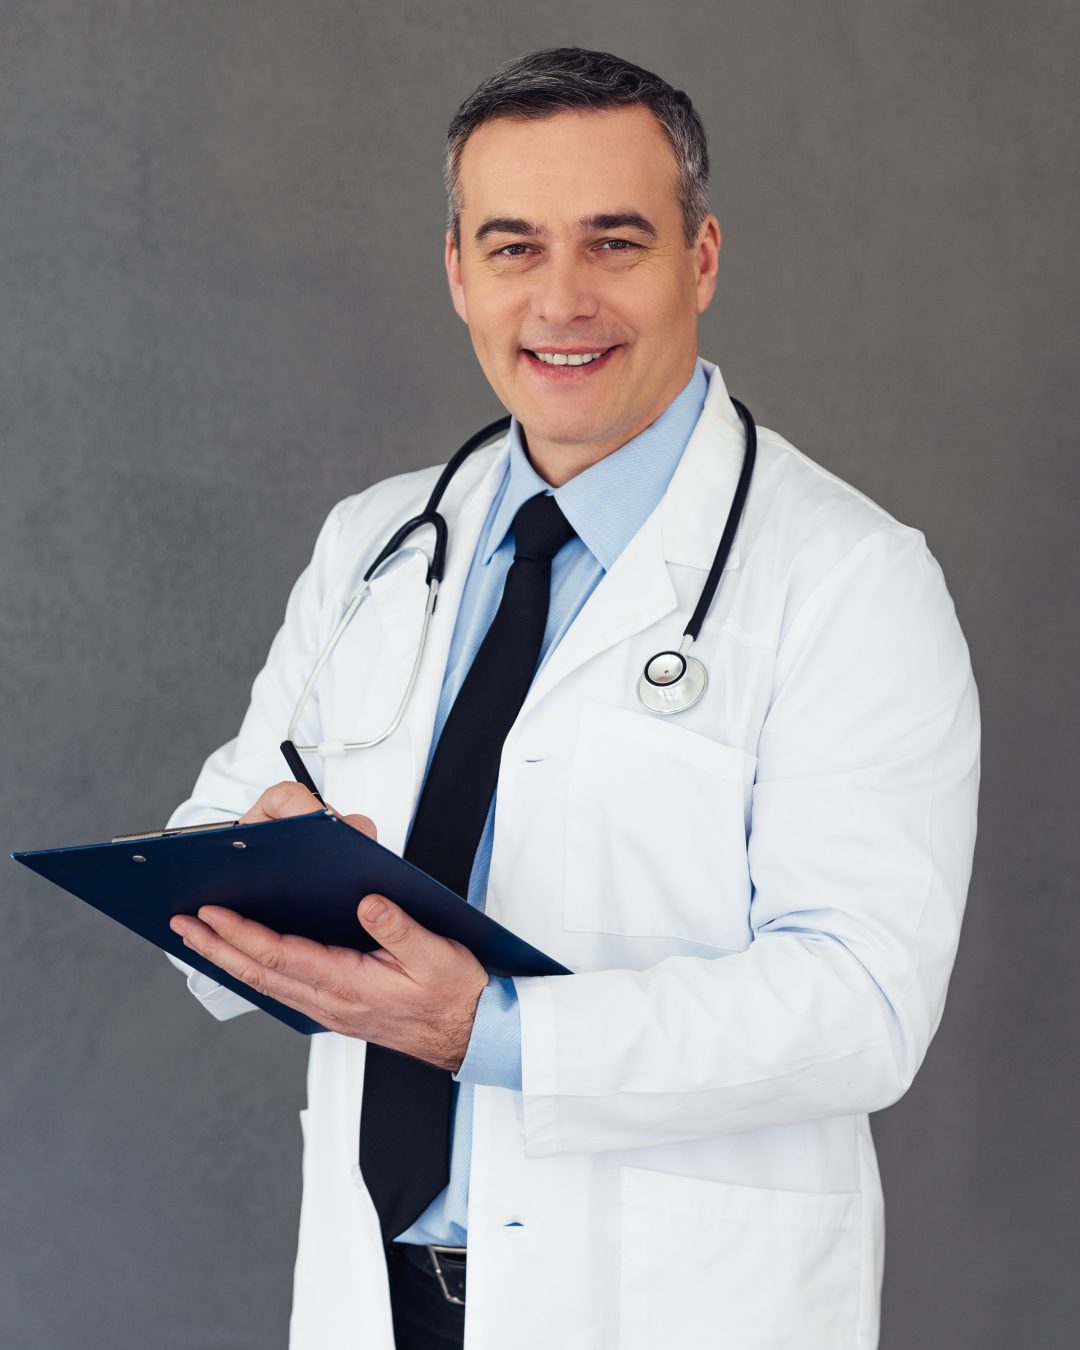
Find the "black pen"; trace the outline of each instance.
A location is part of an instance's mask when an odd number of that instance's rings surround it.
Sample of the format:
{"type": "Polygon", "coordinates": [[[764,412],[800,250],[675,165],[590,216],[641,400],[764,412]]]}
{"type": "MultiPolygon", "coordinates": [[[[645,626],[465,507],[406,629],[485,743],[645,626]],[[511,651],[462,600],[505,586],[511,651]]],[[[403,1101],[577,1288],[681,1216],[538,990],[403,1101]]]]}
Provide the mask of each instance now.
{"type": "Polygon", "coordinates": [[[326,803],[318,790],[293,742],[287,738],[280,744],[280,748],[296,781],[307,788],[322,806],[326,808],[326,803]]]}

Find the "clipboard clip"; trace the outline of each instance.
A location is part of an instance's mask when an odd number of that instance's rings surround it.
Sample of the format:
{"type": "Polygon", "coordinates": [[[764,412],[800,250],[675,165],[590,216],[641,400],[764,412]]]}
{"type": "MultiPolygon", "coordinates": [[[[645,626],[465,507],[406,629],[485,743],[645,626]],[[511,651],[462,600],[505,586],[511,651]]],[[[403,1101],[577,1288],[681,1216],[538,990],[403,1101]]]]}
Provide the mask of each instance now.
{"type": "Polygon", "coordinates": [[[110,843],[126,843],[144,841],[217,830],[233,829],[240,824],[239,820],[214,822],[140,832],[123,834],[112,837],[110,843]]]}

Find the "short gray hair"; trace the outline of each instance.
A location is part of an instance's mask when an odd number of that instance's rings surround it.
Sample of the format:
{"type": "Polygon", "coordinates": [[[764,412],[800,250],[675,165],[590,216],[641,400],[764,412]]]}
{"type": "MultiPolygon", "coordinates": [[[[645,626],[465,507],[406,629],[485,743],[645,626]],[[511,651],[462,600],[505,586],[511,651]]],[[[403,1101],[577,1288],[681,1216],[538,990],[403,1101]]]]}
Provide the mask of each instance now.
{"type": "Polygon", "coordinates": [[[677,166],[677,188],[686,245],[691,246],[708,211],[709,158],[704,127],[687,94],[672,87],[655,74],[611,54],[577,48],[556,48],[536,51],[503,65],[466,98],[450,123],[446,141],[444,176],[448,207],[448,227],[460,251],[461,196],[459,178],[460,157],[467,139],[482,124],[500,118],[542,119],[567,111],[596,111],[642,104],[652,112],[673,149],[677,166]]]}

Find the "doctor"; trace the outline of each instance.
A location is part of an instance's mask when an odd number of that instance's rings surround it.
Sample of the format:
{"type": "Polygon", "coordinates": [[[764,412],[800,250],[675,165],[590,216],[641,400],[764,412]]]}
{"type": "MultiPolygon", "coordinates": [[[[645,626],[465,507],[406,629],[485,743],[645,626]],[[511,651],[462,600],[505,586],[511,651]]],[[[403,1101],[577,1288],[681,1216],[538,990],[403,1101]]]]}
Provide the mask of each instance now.
{"type": "MultiPolygon", "coordinates": [[[[709,674],[704,697],[674,717],[646,711],[636,694],[644,661],[678,644],[712,562],[743,460],[745,435],[718,368],[697,358],[697,319],[714,297],[721,232],[708,208],[706,140],[690,101],[653,75],[607,54],[567,49],[525,56],[480,85],[451,123],[447,159],[450,223],[444,256],[451,295],[488,381],[514,417],[510,431],[465,460],[442,499],[450,536],[446,573],[415,687],[399,728],[371,749],[308,762],[326,800],[395,851],[451,847],[478,806],[467,746],[485,755],[484,698],[498,705],[501,666],[482,645],[489,629],[516,622],[525,602],[500,610],[534,513],[559,519],[543,586],[537,671],[495,739],[496,790],[468,843],[468,899],[573,970],[570,976],[493,981],[465,949],[425,931],[380,897],[358,897],[358,920],[382,945],[367,957],[272,933],[214,906],[175,922],[192,950],[329,1027],[311,1042],[302,1210],[290,1345],[297,1350],[401,1350],[466,1344],[470,1350],[706,1350],[869,1350],[877,1344],[884,1212],[867,1113],[892,1104],[911,1084],[941,1017],[969,880],[978,776],[978,708],[968,655],[946,587],[923,538],[764,428],[740,528],[695,648],[709,674]],[[394,1064],[454,1084],[453,1135],[393,1133],[394,1064]],[[440,1182],[390,1219],[384,1192],[399,1172],[428,1174],[440,1182]],[[364,1097],[365,1061],[379,1089],[364,1097]]],[[[384,481],[333,509],[291,598],[237,738],[212,755],[173,823],[278,817],[314,808],[310,794],[282,778],[278,747],[319,653],[388,535],[425,506],[437,469],[384,481]]],[[[408,554],[378,576],[303,708],[298,740],[368,739],[392,721],[420,636],[425,560],[408,554]]],[[[189,987],[221,1019],[251,1005],[194,972],[189,987]]]]}

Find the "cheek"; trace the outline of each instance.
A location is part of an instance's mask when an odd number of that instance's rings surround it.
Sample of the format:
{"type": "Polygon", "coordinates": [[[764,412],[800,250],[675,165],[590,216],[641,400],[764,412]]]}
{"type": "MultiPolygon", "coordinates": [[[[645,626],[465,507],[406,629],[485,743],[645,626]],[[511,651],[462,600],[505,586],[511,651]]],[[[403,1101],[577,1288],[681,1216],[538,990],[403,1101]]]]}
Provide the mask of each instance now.
{"type": "Polygon", "coordinates": [[[662,313],[667,321],[677,317],[685,320],[689,310],[694,307],[695,291],[689,274],[673,276],[669,271],[663,277],[656,277],[653,303],[657,312],[662,313]]]}
{"type": "Polygon", "coordinates": [[[698,312],[695,291],[673,282],[670,276],[650,287],[648,296],[642,296],[642,303],[636,314],[639,332],[652,352],[667,351],[673,359],[679,359],[684,341],[696,331],[698,312]]]}
{"type": "Polygon", "coordinates": [[[514,306],[503,296],[482,291],[478,294],[469,294],[469,324],[474,347],[478,353],[483,352],[494,358],[505,358],[507,350],[513,341],[517,330],[514,306]]]}
{"type": "Polygon", "coordinates": [[[686,310],[688,299],[684,289],[672,276],[668,269],[644,265],[618,280],[620,284],[609,288],[606,308],[610,314],[623,320],[642,338],[662,342],[666,331],[674,323],[678,322],[686,310]]]}

